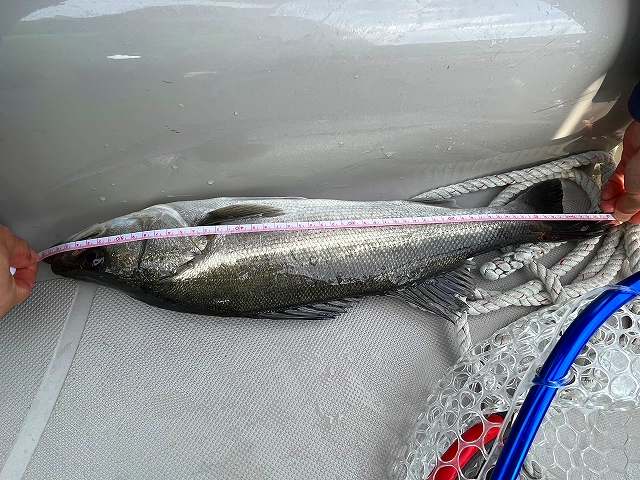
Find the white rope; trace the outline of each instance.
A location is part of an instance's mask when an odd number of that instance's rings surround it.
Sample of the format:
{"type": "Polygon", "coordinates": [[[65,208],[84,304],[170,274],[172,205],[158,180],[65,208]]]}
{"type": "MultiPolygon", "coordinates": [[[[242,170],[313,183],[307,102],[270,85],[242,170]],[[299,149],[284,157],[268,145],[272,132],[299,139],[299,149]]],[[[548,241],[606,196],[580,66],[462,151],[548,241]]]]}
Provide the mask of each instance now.
{"type": "MultiPolygon", "coordinates": [[[[538,277],[503,293],[477,290],[478,300],[468,302],[469,310],[456,320],[456,334],[461,354],[466,352],[472,345],[468,324],[468,315],[480,315],[510,306],[539,306],[565,302],[597,287],[611,283],[621,271],[632,272],[640,270],[640,226],[630,225],[622,228],[612,229],[602,238],[589,239],[578,243],[572,251],[551,267],[546,267],[539,261],[561,243],[524,244],[480,267],[481,274],[489,280],[501,279],[524,267],[538,277]],[[596,250],[588,264],[569,285],[563,285],[562,278],[596,250]]],[[[592,210],[596,210],[600,200],[600,187],[591,176],[577,168],[589,165],[594,165],[594,173],[599,173],[603,184],[616,167],[611,155],[605,152],[595,151],[575,155],[530,168],[478,178],[432,190],[413,198],[441,200],[496,187],[505,187],[489,205],[498,206],[506,204],[531,185],[548,179],[563,179],[572,180],[584,190],[589,197],[592,210]]]]}
{"type": "Polygon", "coordinates": [[[462,312],[458,314],[457,313],[455,322],[456,334],[457,341],[461,355],[471,349],[472,345],[471,340],[470,328],[468,320],[468,312],[462,312]]]}

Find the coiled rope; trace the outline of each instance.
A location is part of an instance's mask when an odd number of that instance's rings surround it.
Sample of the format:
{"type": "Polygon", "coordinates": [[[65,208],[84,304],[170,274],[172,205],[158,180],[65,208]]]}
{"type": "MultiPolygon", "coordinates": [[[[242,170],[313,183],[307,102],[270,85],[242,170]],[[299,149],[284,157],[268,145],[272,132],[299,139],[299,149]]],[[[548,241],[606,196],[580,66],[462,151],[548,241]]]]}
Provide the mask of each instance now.
{"type": "MultiPolygon", "coordinates": [[[[540,306],[563,303],[600,286],[610,284],[622,270],[626,275],[640,270],[640,225],[626,225],[611,230],[602,238],[594,238],[579,242],[568,254],[553,266],[547,268],[539,261],[561,243],[524,244],[480,267],[480,272],[487,280],[498,280],[524,268],[534,274],[537,278],[504,292],[478,291],[478,299],[468,302],[469,309],[456,320],[456,335],[461,354],[466,352],[472,344],[467,316],[479,315],[512,306],[540,306]],[[589,262],[570,284],[562,284],[562,278],[596,250],[589,262]]],[[[565,179],[573,181],[585,191],[591,203],[591,211],[597,211],[600,198],[600,186],[595,179],[578,168],[590,165],[598,165],[600,169],[600,183],[604,184],[615,168],[615,163],[611,154],[599,151],[594,151],[574,155],[530,168],[478,178],[428,191],[413,198],[442,200],[495,187],[506,187],[489,205],[496,206],[504,205],[516,197],[521,192],[532,185],[550,179],[565,179]]]]}

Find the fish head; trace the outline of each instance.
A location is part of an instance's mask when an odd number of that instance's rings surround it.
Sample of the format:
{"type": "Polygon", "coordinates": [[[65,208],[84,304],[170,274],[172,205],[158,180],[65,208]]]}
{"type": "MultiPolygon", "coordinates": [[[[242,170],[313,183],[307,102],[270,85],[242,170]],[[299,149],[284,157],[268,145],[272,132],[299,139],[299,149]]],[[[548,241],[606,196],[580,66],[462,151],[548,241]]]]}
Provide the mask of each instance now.
{"type": "MultiPolygon", "coordinates": [[[[142,242],[132,242],[123,244],[101,246],[92,248],[61,253],[53,256],[45,260],[51,267],[53,273],[72,278],[110,284],[131,281],[135,277],[144,248],[142,242]]],[[[140,231],[143,223],[139,219],[126,216],[96,224],[68,238],[64,243],[108,236],[115,236],[140,231]]]]}
{"type": "MultiPolygon", "coordinates": [[[[47,260],[55,274],[114,286],[129,290],[136,290],[172,276],[190,266],[194,258],[202,253],[207,244],[207,237],[177,237],[175,238],[157,238],[103,246],[58,254],[47,260]]],[[[170,205],[157,205],[137,212],[94,225],[70,237],[66,242],[145,231],[184,227],[189,225],[179,212],[170,205]]]]}

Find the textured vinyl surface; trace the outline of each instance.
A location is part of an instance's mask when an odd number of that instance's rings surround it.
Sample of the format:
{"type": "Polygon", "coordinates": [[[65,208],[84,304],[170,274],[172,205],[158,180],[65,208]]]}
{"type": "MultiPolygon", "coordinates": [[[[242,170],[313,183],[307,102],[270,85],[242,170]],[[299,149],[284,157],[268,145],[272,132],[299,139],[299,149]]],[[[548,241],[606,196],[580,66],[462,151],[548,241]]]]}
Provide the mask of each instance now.
{"type": "Polygon", "coordinates": [[[29,410],[42,378],[48,367],[65,320],[72,304],[76,289],[74,281],[63,279],[38,283],[33,293],[25,303],[9,312],[6,316],[0,319],[0,470],[12,448],[29,410]]]}
{"type": "Polygon", "coordinates": [[[99,288],[82,340],[55,409],[24,478],[230,478],[296,479],[301,478],[377,479],[385,477],[407,441],[405,435],[431,385],[456,358],[453,329],[446,321],[432,318],[393,299],[370,298],[336,321],[269,321],[185,315],[149,307],[111,289],[99,288]]]}

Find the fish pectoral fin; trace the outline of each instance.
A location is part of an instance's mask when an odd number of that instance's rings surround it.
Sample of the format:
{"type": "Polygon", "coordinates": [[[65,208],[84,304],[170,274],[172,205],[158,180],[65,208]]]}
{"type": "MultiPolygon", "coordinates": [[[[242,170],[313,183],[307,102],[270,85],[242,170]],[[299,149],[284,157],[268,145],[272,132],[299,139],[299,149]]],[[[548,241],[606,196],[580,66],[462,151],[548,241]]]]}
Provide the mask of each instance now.
{"type": "Polygon", "coordinates": [[[280,319],[311,320],[319,319],[323,320],[328,319],[333,319],[346,312],[357,300],[353,298],[345,298],[347,299],[335,300],[324,303],[320,303],[311,305],[307,305],[279,311],[262,312],[254,315],[256,318],[275,319],[282,320],[280,319]]]}
{"type": "Polygon", "coordinates": [[[276,217],[284,214],[283,210],[265,205],[257,204],[236,204],[214,210],[209,212],[198,222],[198,226],[208,226],[222,224],[232,221],[243,220],[256,217],[276,217]]]}
{"type": "Polygon", "coordinates": [[[458,313],[467,309],[466,298],[474,298],[475,284],[466,265],[453,271],[441,274],[421,281],[415,284],[390,293],[390,296],[400,298],[421,309],[450,320],[458,313]]]}

